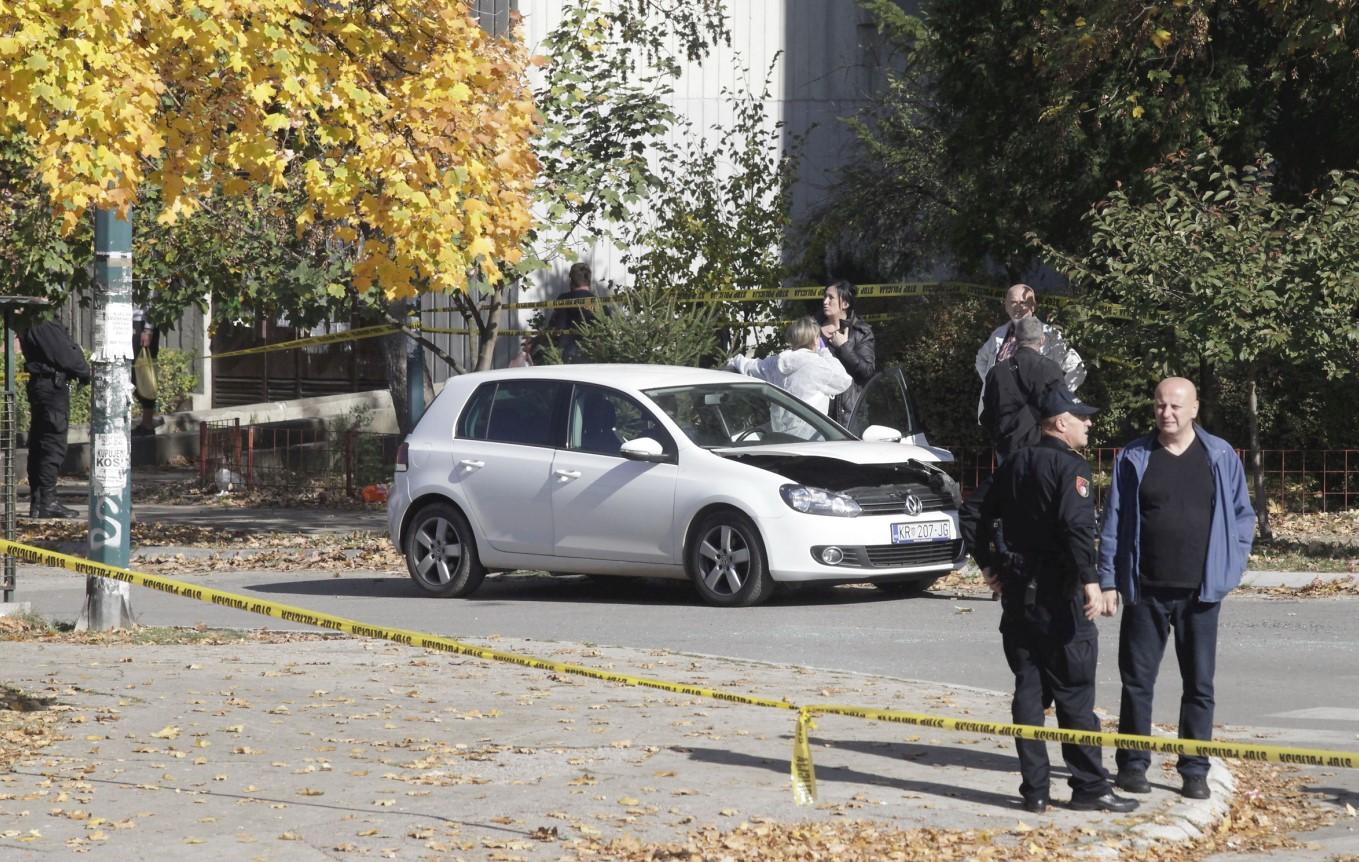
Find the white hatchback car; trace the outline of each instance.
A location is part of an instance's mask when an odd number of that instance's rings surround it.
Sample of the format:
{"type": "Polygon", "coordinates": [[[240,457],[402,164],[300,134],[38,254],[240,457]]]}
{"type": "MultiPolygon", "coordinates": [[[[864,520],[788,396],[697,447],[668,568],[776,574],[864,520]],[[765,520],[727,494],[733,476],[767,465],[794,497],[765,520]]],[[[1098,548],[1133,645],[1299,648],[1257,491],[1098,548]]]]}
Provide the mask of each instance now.
{"type": "Polygon", "coordinates": [[[464,596],[476,590],[488,570],[538,569],[561,573],[689,578],[703,599],[717,606],[753,605],[767,598],[776,582],[867,582],[907,594],[922,591],[961,560],[958,485],[934,464],[939,451],[903,442],[894,430],[871,425],[861,439],[776,386],[727,372],[655,365],[568,365],[511,369],[463,375],[450,380],[400,448],[389,504],[389,529],[417,585],[432,596],[464,596]]]}

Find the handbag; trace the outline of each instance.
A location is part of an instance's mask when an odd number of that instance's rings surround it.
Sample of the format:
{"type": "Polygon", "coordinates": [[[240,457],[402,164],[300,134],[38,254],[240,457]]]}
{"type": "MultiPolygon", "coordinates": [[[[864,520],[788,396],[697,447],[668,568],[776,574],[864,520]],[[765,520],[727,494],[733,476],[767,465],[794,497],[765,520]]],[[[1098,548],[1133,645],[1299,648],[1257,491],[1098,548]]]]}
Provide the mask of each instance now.
{"type": "Polygon", "coordinates": [[[156,373],[154,361],[147,348],[142,347],[134,362],[133,369],[133,377],[136,394],[141,400],[155,402],[157,393],[156,373]]]}

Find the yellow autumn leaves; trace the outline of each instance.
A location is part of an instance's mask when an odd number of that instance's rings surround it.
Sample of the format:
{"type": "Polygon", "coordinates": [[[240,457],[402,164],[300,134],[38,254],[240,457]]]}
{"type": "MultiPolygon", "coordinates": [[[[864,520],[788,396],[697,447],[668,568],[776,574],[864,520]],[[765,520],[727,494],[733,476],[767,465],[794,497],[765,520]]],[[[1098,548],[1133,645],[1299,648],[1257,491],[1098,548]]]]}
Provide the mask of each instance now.
{"type": "Polygon", "coordinates": [[[162,188],[161,220],[173,222],[216,194],[246,195],[260,185],[298,184],[307,202],[295,215],[298,231],[319,223],[338,228],[333,235],[356,249],[355,282],[360,289],[379,287],[390,297],[464,288],[473,266],[492,283],[501,277],[495,261],[515,262],[530,222],[529,195],[538,166],[529,144],[537,116],[522,73],[527,59],[517,42],[488,36],[469,15],[465,0],[386,0],[380,4],[299,0],[9,0],[0,6],[0,135],[23,133],[29,138],[55,210],[69,229],[91,207],[127,207],[148,182],[162,188]]]}

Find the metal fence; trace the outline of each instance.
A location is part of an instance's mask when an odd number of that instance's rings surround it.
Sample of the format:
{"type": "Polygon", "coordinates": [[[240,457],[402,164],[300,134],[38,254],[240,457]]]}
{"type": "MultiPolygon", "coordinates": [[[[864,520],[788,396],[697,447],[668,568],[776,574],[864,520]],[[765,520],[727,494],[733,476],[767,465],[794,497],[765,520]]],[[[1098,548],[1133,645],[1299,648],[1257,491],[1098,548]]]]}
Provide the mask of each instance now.
{"type": "Polygon", "coordinates": [[[352,429],[338,431],[311,423],[286,423],[274,425],[241,425],[238,419],[200,423],[199,476],[202,482],[224,488],[248,490],[299,491],[323,488],[358,497],[365,486],[390,482],[401,435],[357,431],[352,429]]]}
{"type": "MultiPolygon", "coordinates": [[[[1261,451],[1261,467],[1267,499],[1287,512],[1330,512],[1359,508],[1359,449],[1310,450],[1292,449],[1272,449],[1261,451]]],[[[956,460],[944,467],[963,485],[965,494],[977,486],[996,469],[994,450],[989,447],[950,448],[956,460]]],[[[1092,467],[1097,505],[1102,507],[1114,460],[1120,448],[1096,448],[1085,450],[1092,467]]],[[[1237,449],[1244,462],[1249,456],[1248,451],[1237,449]]]]}

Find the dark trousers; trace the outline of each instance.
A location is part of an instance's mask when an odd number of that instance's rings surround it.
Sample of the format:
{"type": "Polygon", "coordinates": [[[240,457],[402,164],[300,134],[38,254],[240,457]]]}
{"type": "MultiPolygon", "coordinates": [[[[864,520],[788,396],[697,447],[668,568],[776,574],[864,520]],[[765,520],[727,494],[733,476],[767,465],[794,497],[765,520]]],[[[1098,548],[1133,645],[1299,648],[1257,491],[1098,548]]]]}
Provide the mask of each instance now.
{"type": "MultiPolygon", "coordinates": [[[[1091,631],[1078,627],[1078,637],[1063,644],[1039,632],[1019,630],[1002,631],[1005,654],[1015,678],[1012,717],[1016,724],[1043,726],[1046,701],[1054,702],[1059,727],[1096,732],[1100,726],[1093,710],[1095,699],[1095,676],[1098,654],[1098,642],[1093,635],[1093,624],[1081,617],[1091,631]]],[[[1070,773],[1068,781],[1074,796],[1098,797],[1109,790],[1108,775],[1102,764],[1102,753],[1099,747],[1062,744],[1062,755],[1070,773]]],[[[1031,740],[1015,740],[1022,777],[1020,792],[1026,799],[1049,793],[1050,765],[1045,743],[1031,740]]]]}
{"type": "Polygon", "coordinates": [[[29,450],[27,469],[31,493],[54,492],[59,470],[66,457],[69,408],[69,388],[65,381],[48,375],[33,375],[27,382],[26,390],[30,407],[29,450]]]}
{"type": "MultiPolygon", "coordinates": [[[[1196,590],[1163,590],[1145,589],[1137,603],[1124,607],[1120,635],[1119,662],[1122,684],[1119,732],[1143,735],[1150,734],[1154,686],[1170,630],[1174,630],[1175,650],[1182,682],[1178,735],[1182,738],[1208,740],[1212,738],[1216,644],[1220,603],[1199,602],[1196,590]]],[[[1118,750],[1115,758],[1120,770],[1145,771],[1150,763],[1150,752],[1118,750]]],[[[1181,755],[1177,768],[1183,777],[1206,777],[1209,767],[1208,757],[1181,755]]]]}

